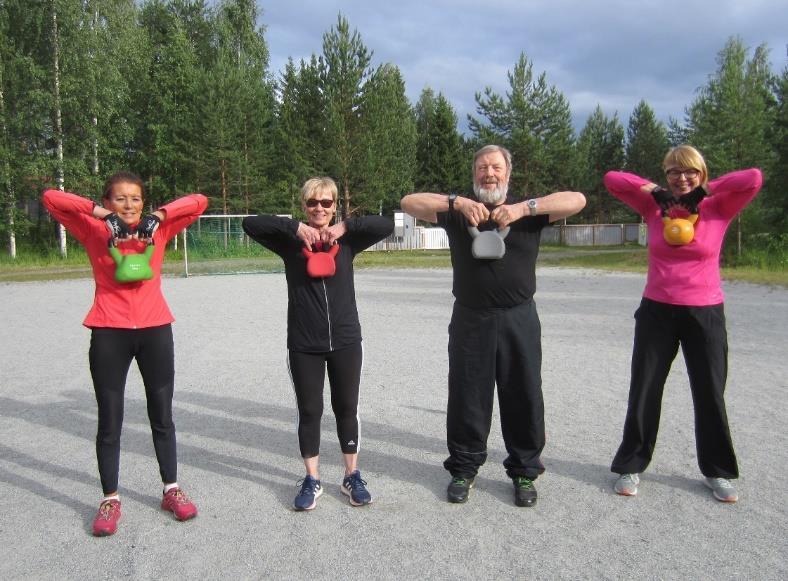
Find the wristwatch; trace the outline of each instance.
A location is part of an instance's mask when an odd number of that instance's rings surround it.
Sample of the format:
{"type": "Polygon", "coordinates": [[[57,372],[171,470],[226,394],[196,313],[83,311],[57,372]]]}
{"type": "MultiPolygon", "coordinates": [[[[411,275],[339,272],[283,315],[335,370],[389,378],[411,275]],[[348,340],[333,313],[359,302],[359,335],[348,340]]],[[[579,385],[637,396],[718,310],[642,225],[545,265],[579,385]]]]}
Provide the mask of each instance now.
{"type": "Polygon", "coordinates": [[[451,213],[454,209],[454,204],[457,197],[457,193],[452,193],[448,195],[448,208],[451,213]]]}
{"type": "Polygon", "coordinates": [[[526,203],[529,209],[530,216],[535,216],[537,212],[537,200],[532,198],[532,199],[527,200],[526,203]]]}

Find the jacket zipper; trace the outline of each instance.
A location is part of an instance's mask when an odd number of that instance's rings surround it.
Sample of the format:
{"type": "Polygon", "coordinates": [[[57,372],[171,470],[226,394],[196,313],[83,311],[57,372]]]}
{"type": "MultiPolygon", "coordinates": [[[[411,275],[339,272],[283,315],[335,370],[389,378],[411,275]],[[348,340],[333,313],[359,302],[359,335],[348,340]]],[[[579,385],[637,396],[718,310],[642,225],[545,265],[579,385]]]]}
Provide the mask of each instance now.
{"type": "Polygon", "coordinates": [[[330,316],[329,303],[327,295],[327,290],[324,278],[321,281],[323,288],[326,307],[326,314],[328,326],[329,340],[329,351],[333,351],[332,337],[331,320],[330,316]]]}

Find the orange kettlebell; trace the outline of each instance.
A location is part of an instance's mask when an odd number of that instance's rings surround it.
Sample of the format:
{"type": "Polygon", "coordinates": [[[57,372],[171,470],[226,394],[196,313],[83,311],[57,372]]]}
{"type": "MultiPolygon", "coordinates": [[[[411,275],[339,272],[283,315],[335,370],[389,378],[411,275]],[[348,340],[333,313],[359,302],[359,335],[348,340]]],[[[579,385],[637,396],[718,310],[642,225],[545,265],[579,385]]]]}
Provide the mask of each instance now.
{"type": "Polygon", "coordinates": [[[694,237],[694,225],[698,219],[698,213],[689,215],[687,218],[671,218],[667,216],[663,216],[662,220],[664,225],[663,231],[663,235],[667,243],[674,246],[685,245],[692,241],[694,237]]]}
{"type": "Polygon", "coordinates": [[[330,246],[327,251],[321,251],[313,252],[309,247],[305,247],[301,250],[307,260],[306,265],[307,274],[313,278],[325,278],[333,276],[336,271],[336,263],[335,258],[339,250],[339,243],[330,246]]]}

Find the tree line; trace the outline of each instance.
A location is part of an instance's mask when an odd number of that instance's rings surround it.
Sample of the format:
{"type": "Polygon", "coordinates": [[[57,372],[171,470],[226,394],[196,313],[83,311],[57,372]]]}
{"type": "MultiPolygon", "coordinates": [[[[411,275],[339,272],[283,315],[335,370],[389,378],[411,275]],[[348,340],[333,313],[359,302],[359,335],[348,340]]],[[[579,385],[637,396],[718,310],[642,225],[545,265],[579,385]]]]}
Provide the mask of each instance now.
{"type": "Polygon", "coordinates": [[[661,123],[645,99],[634,105],[625,127],[617,112],[610,117],[598,106],[577,135],[572,125],[570,102],[523,53],[508,72],[508,88],[503,95],[488,87],[476,92],[476,115],[468,115],[468,135],[459,131],[456,111],[443,94],[426,87],[415,104],[407,99],[402,74],[395,63],[374,64],[374,53],[342,14],[323,35],[322,52],[297,62],[290,58],[282,71],[270,71],[268,47],[255,0],[222,0],[212,5],[203,0],[0,0],[0,231],[14,257],[17,241],[31,247],[52,245],[52,225],[40,214],[39,195],[44,188],[59,187],[98,199],[105,176],[122,168],[140,174],[146,183],[148,202],[154,207],[185,192],[200,191],[211,197],[211,213],[299,213],[299,186],[311,175],[330,175],[338,182],[341,214],[389,213],[397,209],[401,196],[411,191],[470,192],[472,152],[484,143],[499,143],[514,153],[511,191],[533,195],[568,189],[585,192],[590,203],[575,221],[601,223],[637,220],[636,216],[605,193],[601,178],[608,169],[625,169],[661,182],[660,162],[669,145],[691,142],[705,153],[713,176],[742,167],[761,166],[767,178],[764,190],[738,224],[738,235],[786,232],[788,151],[786,144],[788,67],[779,74],[772,72],[766,44],[749,51],[738,38],[730,38],[718,54],[717,66],[685,111],[684,119],[661,123]]]}

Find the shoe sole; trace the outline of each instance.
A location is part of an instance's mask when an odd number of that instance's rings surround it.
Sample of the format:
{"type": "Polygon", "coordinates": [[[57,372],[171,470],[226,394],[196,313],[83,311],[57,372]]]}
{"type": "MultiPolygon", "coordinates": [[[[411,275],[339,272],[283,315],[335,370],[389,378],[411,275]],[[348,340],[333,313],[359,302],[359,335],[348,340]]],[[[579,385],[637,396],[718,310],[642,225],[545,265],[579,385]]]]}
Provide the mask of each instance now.
{"type": "Polygon", "coordinates": [[[537,503],[537,499],[534,499],[530,501],[521,501],[515,500],[515,505],[519,507],[534,507],[537,503]]]}
{"type": "Polygon", "coordinates": [[[105,537],[114,535],[117,531],[117,527],[116,530],[112,531],[96,531],[94,529],[92,533],[94,537],[105,537]]]}
{"type": "Polygon", "coordinates": [[[176,514],[175,510],[169,507],[165,506],[160,506],[161,509],[165,511],[173,514],[174,518],[180,522],[182,522],[193,519],[198,515],[198,511],[196,511],[192,514],[188,515],[184,517],[180,517],[176,514]]]}
{"type": "Polygon", "coordinates": [[[638,489],[633,490],[629,489],[624,490],[620,490],[614,489],[614,490],[617,494],[621,496],[632,497],[637,496],[638,491],[636,490],[638,489]]]}
{"type": "Polygon", "coordinates": [[[340,487],[342,493],[347,496],[350,504],[355,507],[364,506],[372,504],[372,499],[366,502],[356,502],[352,497],[351,491],[348,490],[343,486],[340,487]]]}
{"type": "Polygon", "coordinates": [[[169,509],[164,509],[167,511],[172,513],[176,520],[180,522],[184,522],[192,519],[196,517],[198,513],[196,512],[192,514],[188,515],[184,517],[180,517],[173,511],[169,509]]]}
{"type": "Polygon", "coordinates": [[[322,487],[316,491],[315,497],[311,505],[307,507],[301,508],[294,505],[294,510],[299,512],[312,510],[316,507],[317,499],[324,493],[322,487]]]}

